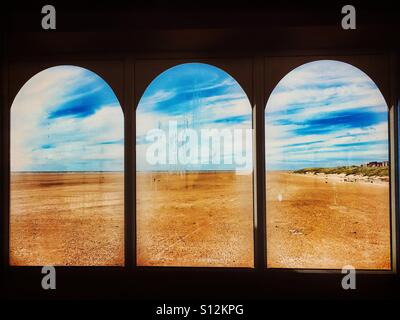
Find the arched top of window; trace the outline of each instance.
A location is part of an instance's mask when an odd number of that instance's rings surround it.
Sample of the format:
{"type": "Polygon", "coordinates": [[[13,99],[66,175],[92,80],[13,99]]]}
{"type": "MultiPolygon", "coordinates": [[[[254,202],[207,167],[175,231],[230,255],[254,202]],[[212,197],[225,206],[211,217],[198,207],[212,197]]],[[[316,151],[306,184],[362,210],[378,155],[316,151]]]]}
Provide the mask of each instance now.
{"type": "Polygon", "coordinates": [[[329,100],[332,105],[336,103],[343,103],[342,99],[345,97],[346,102],[356,101],[358,107],[366,107],[374,105],[386,106],[386,103],[379,89],[372,79],[364,72],[351,64],[335,60],[319,60],[306,63],[294,69],[284,76],[276,86],[270,96],[267,105],[268,108],[291,107],[291,102],[302,99],[306,104],[306,99],[312,102],[312,107],[319,102],[329,100]],[[284,94],[290,91],[290,96],[284,94]],[[359,99],[363,97],[363,100],[359,99]]]}
{"type": "MultiPolygon", "coordinates": [[[[137,122],[136,135],[137,154],[143,155],[142,159],[138,157],[137,164],[138,170],[170,170],[171,166],[149,167],[144,158],[147,147],[150,143],[146,138],[151,129],[160,129],[166,132],[170,132],[169,125],[176,122],[178,129],[191,129],[196,131],[199,137],[204,130],[219,130],[226,129],[230,130],[237,129],[252,129],[252,109],[248,97],[237,81],[227,73],[219,68],[205,63],[186,63],[178,65],[166,70],[155,78],[146,89],[139,102],[136,113],[137,122]]],[[[238,167],[234,163],[229,165],[219,164],[206,165],[200,164],[201,160],[199,158],[198,165],[190,165],[191,169],[206,170],[231,170],[238,167]]],[[[247,145],[247,155],[251,155],[251,146],[247,145]]]]}
{"type": "Polygon", "coordinates": [[[266,166],[276,169],[283,166],[287,169],[293,169],[310,166],[319,166],[342,165],[358,164],[370,161],[388,161],[388,108],[384,98],[377,86],[363,71],[347,63],[330,60],[320,60],[301,65],[287,74],[276,86],[270,96],[266,105],[266,134],[270,142],[269,146],[266,150],[270,156],[266,166]],[[291,165],[285,161],[286,157],[290,157],[291,165]]]}
{"type": "Polygon", "coordinates": [[[154,79],[146,89],[138,105],[138,111],[145,111],[152,110],[167,113],[171,111],[168,106],[174,106],[175,114],[182,113],[200,107],[210,107],[218,103],[224,102],[224,105],[231,105],[234,101],[236,106],[243,108],[251,108],[246,94],[237,81],[231,75],[219,68],[206,63],[183,63],[175,66],[164,71],[154,79]],[[192,92],[197,94],[191,96],[192,92]],[[188,98],[191,103],[188,103],[188,98]]]}
{"type": "Polygon", "coordinates": [[[95,73],[84,68],[70,65],[64,65],[48,68],[38,73],[28,80],[20,90],[14,100],[11,109],[11,171],[123,171],[123,113],[117,98],[110,86],[100,77],[95,73]]]}

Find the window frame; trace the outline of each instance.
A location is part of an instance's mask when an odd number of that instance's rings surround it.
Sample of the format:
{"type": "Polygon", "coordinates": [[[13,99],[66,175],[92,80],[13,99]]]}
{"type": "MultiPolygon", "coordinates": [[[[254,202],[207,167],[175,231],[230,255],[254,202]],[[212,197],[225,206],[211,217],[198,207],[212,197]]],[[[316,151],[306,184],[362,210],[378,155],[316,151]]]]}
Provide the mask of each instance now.
{"type": "MultiPolygon", "coordinates": [[[[97,62],[89,60],[59,59],[53,61],[48,61],[40,60],[34,61],[26,61],[10,64],[7,76],[8,89],[6,98],[7,114],[7,132],[2,134],[6,137],[7,153],[7,157],[3,157],[6,162],[5,166],[7,171],[5,182],[6,193],[3,198],[7,208],[7,214],[2,216],[4,225],[2,232],[3,242],[3,247],[2,256],[6,270],[19,269],[41,269],[41,267],[35,266],[11,266],[9,261],[10,235],[10,216],[11,212],[10,201],[11,192],[10,191],[10,177],[11,173],[10,168],[10,146],[11,130],[10,126],[11,116],[11,109],[15,98],[26,82],[39,73],[49,68],[65,65],[70,65],[80,67],[88,70],[94,73],[107,83],[111,88],[119,102],[124,119],[124,135],[126,135],[127,126],[125,112],[126,112],[125,103],[125,98],[123,90],[124,79],[123,78],[123,64],[119,61],[107,61],[97,62]]],[[[126,199],[128,194],[126,190],[127,181],[125,172],[124,175],[124,250],[125,256],[127,249],[125,245],[127,236],[125,218],[126,220],[126,199]]],[[[86,270],[89,268],[123,268],[123,266],[58,266],[57,268],[73,268],[77,269],[81,268],[86,270]]],[[[127,145],[125,141],[124,149],[124,173],[126,168],[126,159],[127,145]]]]}
{"type": "MultiPolygon", "coordinates": [[[[94,72],[110,85],[118,99],[124,112],[125,138],[125,201],[124,221],[125,235],[125,265],[121,267],[117,266],[57,267],[57,272],[64,281],[65,289],[57,289],[57,297],[69,297],[84,279],[88,278],[93,285],[91,289],[84,290],[82,294],[99,295],[119,294],[118,286],[128,285],[143,287],[154,278],[163,280],[160,284],[160,292],[176,284],[172,291],[175,296],[186,297],[185,292],[188,282],[199,287],[198,295],[209,293],[208,287],[217,283],[228,288],[233,276],[243,286],[247,283],[257,286],[262,283],[273,287],[255,290],[253,296],[257,297],[256,292],[264,292],[276,298],[291,290],[290,282],[294,281],[305,288],[299,292],[327,292],[334,295],[342,288],[332,289],[333,283],[340,284],[341,270],[327,269],[266,269],[266,237],[264,113],[269,94],[274,87],[268,75],[273,59],[278,66],[284,60],[291,61],[286,73],[282,71],[273,75],[279,80],[294,68],[289,67],[320,59],[331,59],[350,63],[369,75],[381,91],[389,107],[390,120],[389,124],[391,188],[391,219],[392,269],[387,271],[371,270],[360,270],[358,278],[377,290],[383,291],[386,284],[394,278],[398,278],[400,238],[399,233],[399,184],[398,135],[400,96],[398,85],[399,73],[396,56],[388,53],[364,52],[339,53],[327,51],[269,53],[265,52],[243,55],[214,54],[210,56],[201,52],[189,54],[176,53],[172,54],[160,53],[152,55],[144,54],[139,55],[125,54],[113,56],[103,55],[84,55],[76,56],[64,54],[59,57],[38,57],[21,61],[7,61],[2,70],[3,93],[2,124],[2,134],[1,181],[5,182],[1,187],[1,213],[1,236],[2,242],[1,267],[7,278],[6,287],[11,295],[20,292],[17,288],[26,288],[24,294],[29,296],[42,295],[39,283],[41,278],[40,267],[24,266],[10,266],[8,262],[9,255],[10,135],[10,115],[11,105],[16,94],[26,81],[38,72],[50,67],[65,64],[75,65],[94,72]],[[138,83],[141,76],[138,63],[153,63],[162,61],[164,70],[177,64],[191,62],[205,62],[220,68],[231,75],[242,87],[248,96],[253,109],[254,149],[253,183],[254,235],[254,268],[184,267],[136,267],[136,235],[135,152],[136,108],[141,96],[138,83]],[[246,80],[241,79],[229,70],[242,60],[250,64],[251,72],[246,80]],[[107,294],[97,282],[105,277],[109,282],[115,283],[107,294]],[[329,285],[329,289],[320,289],[318,282],[329,285]],[[282,292],[275,294],[273,289],[282,285],[282,292]],[[310,279],[316,279],[315,283],[308,288],[310,279]],[[375,58],[378,66],[371,67],[375,58]],[[163,278],[175,279],[175,282],[163,278]]],[[[215,289],[211,296],[217,297],[223,293],[229,298],[229,289],[215,289]]],[[[139,288],[126,291],[128,295],[134,296],[140,293],[139,288]]],[[[243,292],[244,297],[253,297],[249,289],[243,292]]],[[[144,296],[153,297],[153,290],[146,290],[144,296]]]]}
{"type": "MultiPolygon", "coordinates": [[[[398,213],[396,201],[397,189],[396,177],[398,177],[398,166],[396,163],[396,145],[398,145],[394,132],[396,131],[396,124],[394,112],[395,106],[394,94],[390,79],[392,75],[390,71],[392,62],[389,55],[381,54],[358,54],[348,55],[341,54],[333,55],[329,53],[326,54],[285,56],[270,56],[265,58],[264,71],[266,81],[263,99],[264,105],[263,112],[263,116],[257,119],[263,123],[263,130],[265,130],[265,112],[268,100],[272,92],[278,84],[280,80],[293,70],[307,63],[322,60],[333,60],[350,64],[365,73],[374,82],[381,93],[388,107],[388,147],[390,164],[389,169],[390,180],[389,191],[390,246],[391,258],[391,266],[390,270],[383,270],[367,269],[357,270],[357,273],[374,274],[396,274],[397,266],[397,260],[398,244],[395,240],[399,228],[396,222],[398,213]]],[[[297,272],[320,273],[328,272],[341,273],[341,269],[327,269],[323,268],[319,269],[309,268],[268,268],[268,269],[291,270],[297,272]]],[[[265,192],[266,188],[265,173],[266,175],[265,160],[265,153],[266,141],[262,138],[263,150],[262,169],[263,189],[265,192]]],[[[267,216],[266,203],[266,199],[263,200],[264,215],[267,216]]],[[[264,225],[265,235],[264,244],[266,249],[266,230],[267,224],[264,225]]],[[[267,260],[265,255],[265,265],[267,260]]]]}
{"type": "MultiPolygon", "coordinates": [[[[241,58],[198,58],[174,59],[141,59],[135,60],[135,71],[134,75],[135,79],[134,98],[134,118],[132,122],[134,138],[136,142],[136,111],[141,98],[146,90],[157,77],[171,68],[177,66],[187,63],[204,63],[218,68],[230,75],[241,87],[246,95],[252,108],[252,115],[254,121],[252,69],[252,63],[251,59],[241,58]]],[[[202,266],[141,266],[137,265],[137,249],[134,252],[134,267],[141,269],[155,269],[178,270],[182,269],[195,270],[204,269],[227,270],[234,270],[253,271],[256,267],[256,259],[257,255],[255,242],[257,233],[255,225],[256,221],[255,203],[256,199],[255,192],[255,150],[253,150],[253,171],[252,175],[253,195],[253,267],[224,267],[202,266]]],[[[136,249],[137,248],[136,215],[136,143],[133,152],[135,164],[134,168],[134,197],[135,201],[134,208],[134,219],[135,231],[133,235],[136,249]]],[[[253,134],[253,146],[255,136],[253,134]]],[[[253,130],[254,128],[254,122],[253,120],[253,130]]]]}

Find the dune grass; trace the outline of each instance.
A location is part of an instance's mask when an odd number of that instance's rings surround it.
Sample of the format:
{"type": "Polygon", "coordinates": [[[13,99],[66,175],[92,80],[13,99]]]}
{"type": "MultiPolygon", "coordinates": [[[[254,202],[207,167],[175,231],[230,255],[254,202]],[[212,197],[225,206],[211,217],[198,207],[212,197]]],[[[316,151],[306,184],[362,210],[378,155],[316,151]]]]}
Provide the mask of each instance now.
{"type": "Polygon", "coordinates": [[[338,166],[340,167],[322,168],[304,168],[299,170],[295,170],[294,173],[300,173],[302,174],[307,173],[311,173],[318,174],[316,173],[333,174],[339,174],[352,175],[369,176],[369,177],[373,176],[384,177],[389,176],[389,167],[372,167],[350,166],[338,166]]]}

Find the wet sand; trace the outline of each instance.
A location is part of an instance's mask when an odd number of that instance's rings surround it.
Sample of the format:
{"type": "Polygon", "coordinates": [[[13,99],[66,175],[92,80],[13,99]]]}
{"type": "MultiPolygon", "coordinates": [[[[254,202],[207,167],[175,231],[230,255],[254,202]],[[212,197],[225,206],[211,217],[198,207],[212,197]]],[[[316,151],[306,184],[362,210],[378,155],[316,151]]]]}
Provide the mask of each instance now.
{"type": "Polygon", "coordinates": [[[252,175],[237,175],[233,172],[213,173],[202,173],[190,173],[185,175],[162,173],[138,173],[137,188],[137,236],[138,264],[144,266],[199,266],[222,267],[253,267],[253,212],[252,175]]]}
{"type": "Polygon", "coordinates": [[[124,250],[123,173],[12,173],[11,178],[10,252],[10,265],[30,265],[101,266],[124,265],[124,250]]]}
{"type": "Polygon", "coordinates": [[[267,172],[267,259],[269,267],[282,268],[331,268],[340,269],[347,264],[359,269],[390,269],[390,248],[389,183],[346,182],[341,179],[308,175],[294,174],[286,172],[267,172]]]}

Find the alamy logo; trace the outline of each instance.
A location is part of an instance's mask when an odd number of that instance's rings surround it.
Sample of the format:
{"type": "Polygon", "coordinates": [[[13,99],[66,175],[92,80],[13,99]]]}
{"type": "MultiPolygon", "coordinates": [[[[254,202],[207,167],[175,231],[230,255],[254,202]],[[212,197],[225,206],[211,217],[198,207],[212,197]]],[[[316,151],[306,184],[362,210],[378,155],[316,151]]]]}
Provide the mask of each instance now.
{"type": "Polygon", "coordinates": [[[205,128],[198,130],[187,128],[179,128],[177,121],[169,121],[168,130],[157,129],[153,129],[147,132],[146,141],[150,143],[146,152],[146,160],[148,164],[153,165],[183,166],[216,165],[232,165],[236,168],[243,170],[251,170],[252,166],[252,129],[229,129],[205,128]]]}
{"type": "Polygon", "coordinates": [[[50,5],[45,5],[44,7],[43,5],[41,12],[42,14],[46,14],[42,19],[41,25],[44,30],[50,30],[48,29],[55,30],[56,28],[56,11],[54,6],[50,5]]]}
{"type": "Polygon", "coordinates": [[[56,272],[55,267],[51,266],[44,266],[41,271],[42,274],[46,274],[42,279],[41,284],[43,289],[46,290],[52,289],[52,290],[56,289],[56,272]]]}
{"type": "Polygon", "coordinates": [[[350,265],[347,265],[342,268],[342,274],[346,274],[343,278],[341,284],[343,289],[345,290],[352,289],[352,290],[356,289],[356,271],[354,267],[350,265]]]}
{"type": "Polygon", "coordinates": [[[350,5],[346,5],[342,8],[341,12],[342,14],[346,14],[342,19],[341,25],[344,30],[355,29],[356,29],[356,11],[354,6],[350,5]]]}

